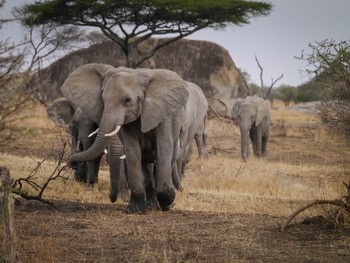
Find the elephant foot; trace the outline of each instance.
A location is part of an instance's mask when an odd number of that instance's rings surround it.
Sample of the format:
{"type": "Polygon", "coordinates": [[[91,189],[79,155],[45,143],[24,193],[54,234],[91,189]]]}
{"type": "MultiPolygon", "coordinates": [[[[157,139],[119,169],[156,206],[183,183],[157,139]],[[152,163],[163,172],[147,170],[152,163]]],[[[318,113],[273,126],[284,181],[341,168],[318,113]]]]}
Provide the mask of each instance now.
{"type": "Polygon", "coordinates": [[[159,206],[158,202],[156,198],[151,198],[153,199],[147,199],[146,202],[146,207],[147,211],[154,210],[159,210],[159,206]]]}
{"type": "Polygon", "coordinates": [[[109,196],[110,200],[112,203],[116,202],[117,198],[117,194],[116,191],[110,191],[109,196]]]}
{"type": "Polygon", "coordinates": [[[128,190],[124,190],[120,192],[117,196],[117,198],[118,198],[124,201],[125,202],[129,202],[130,200],[130,194],[128,190]]]}
{"type": "Polygon", "coordinates": [[[75,181],[85,183],[87,179],[86,175],[77,173],[76,171],[74,174],[74,177],[75,181]]]}
{"type": "Polygon", "coordinates": [[[137,213],[141,214],[146,212],[146,204],[145,197],[142,193],[141,195],[131,195],[130,202],[128,206],[126,207],[125,211],[128,213],[133,213],[133,214],[137,213]]]}
{"type": "Polygon", "coordinates": [[[173,203],[175,199],[175,193],[174,189],[167,187],[166,189],[161,192],[158,192],[157,195],[157,199],[160,207],[162,211],[166,211],[173,207],[173,203]]]}
{"type": "Polygon", "coordinates": [[[116,202],[116,201],[118,198],[124,201],[125,202],[129,202],[130,200],[130,195],[128,190],[123,190],[123,191],[117,194],[117,192],[115,191],[110,191],[109,196],[110,200],[112,203],[116,202]]]}

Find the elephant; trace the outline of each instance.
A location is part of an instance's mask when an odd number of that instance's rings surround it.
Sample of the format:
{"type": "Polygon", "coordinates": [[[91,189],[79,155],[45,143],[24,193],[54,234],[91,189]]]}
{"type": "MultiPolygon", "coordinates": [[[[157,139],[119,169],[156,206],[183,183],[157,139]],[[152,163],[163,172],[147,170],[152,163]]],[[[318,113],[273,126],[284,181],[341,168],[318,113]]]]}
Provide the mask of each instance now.
{"type": "MultiPolygon", "coordinates": [[[[67,132],[71,135],[72,147],[72,154],[86,150],[92,145],[97,135],[92,135],[98,127],[98,124],[92,120],[78,107],[74,107],[67,98],[62,97],[55,100],[47,107],[47,113],[50,119],[59,125],[66,128],[67,132]]],[[[81,163],[75,167],[75,180],[85,182],[89,188],[95,184],[98,180],[98,175],[101,158],[103,154],[103,152],[94,159],[81,163]]],[[[111,188],[110,195],[111,202],[115,202],[117,198],[117,193],[119,193],[118,197],[124,200],[128,200],[128,192],[125,174],[125,167],[122,162],[119,171],[121,177],[120,184],[111,188]],[[114,190],[116,186],[118,190],[114,190]]],[[[123,147],[118,137],[112,143],[116,145],[109,145],[107,150],[115,149],[119,150],[123,147]]],[[[110,159],[109,153],[106,159],[110,159]]],[[[111,178],[114,178],[113,174],[111,172],[111,178]]]]}
{"type": "MultiPolygon", "coordinates": [[[[193,139],[195,139],[198,153],[198,158],[208,159],[208,153],[206,147],[206,135],[205,130],[208,107],[208,102],[201,88],[194,83],[186,81],[189,96],[184,108],[185,108],[185,115],[182,122],[178,146],[179,150],[177,151],[178,155],[176,164],[173,164],[173,181],[177,189],[182,189],[181,180],[184,174],[185,167],[189,161],[193,139]]],[[[146,190],[146,195],[152,196],[155,191],[154,175],[151,169],[156,170],[156,165],[153,166],[144,171],[146,190]]],[[[154,207],[154,204],[150,203],[149,206],[154,207]]]]}
{"type": "MultiPolygon", "coordinates": [[[[143,169],[150,163],[155,164],[155,172],[156,178],[155,187],[156,193],[155,197],[162,210],[168,210],[174,202],[176,194],[173,178],[178,177],[175,167],[179,149],[179,139],[181,127],[185,117],[185,105],[189,96],[186,82],[175,72],[163,69],[131,69],[123,67],[117,68],[104,64],[91,63],[79,67],[72,72],[65,81],[61,88],[62,94],[77,107],[81,108],[84,113],[92,120],[100,124],[94,144],[85,151],[73,154],[70,158],[70,163],[92,160],[101,154],[103,150],[112,138],[120,134],[124,147],[127,171],[127,178],[130,191],[130,200],[125,212],[132,213],[146,213],[146,194],[143,179],[143,169]]],[[[111,152],[111,165],[119,166],[120,153],[111,152]]],[[[119,181],[120,177],[116,176],[115,181],[119,181]]]]}
{"type": "Polygon", "coordinates": [[[253,152],[256,157],[261,157],[266,156],[267,144],[269,137],[269,130],[271,118],[269,102],[255,95],[253,96],[249,96],[243,99],[237,99],[233,106],[232,112],[234,117],[240,128],[241,138],[241,155],[244,161],[247,161],[249,157],[249,141],[248,137],[249,135],[253,148],[253,152]]]}
{"type": "Polygon", "coordinates": [[[206,135],[205,130],[207,113],[208,109],[208,103],[206,98],[201,88],[194,83],[186,81],[187,87],[188,92],[189,90],[189,97],[187,102],[185,106],[185,120],[181,128],[180,136],[179,143],[180,141],[181,154],[178,160],[178,164],[179,174],[181,178],[184,174],[185,166],[189,161],[191,150],[192,142],[194,137],[196,144],[199,158],[208,159],[208,153],[206,147],[206,135]]]}
{"type": "MultiPolygon", "coordinates": [[[[92,121],[78,108],[74,109],[70,102],[65,98],[58,98],[47,107],[47,113],[50,119],[59,125],[66,128],[67,132],[71,135],[72,151],[74,153],[88,149],[93,143],[96,136],[89,137],[89,135],[98,128],[98,125],[92,121]]],[[[84,162],[77,166],[74,174],[77,181],[86,182],[87,186],[92,186],[98,179],[98,173],[102,154],[90,161],[84,162]]]]}

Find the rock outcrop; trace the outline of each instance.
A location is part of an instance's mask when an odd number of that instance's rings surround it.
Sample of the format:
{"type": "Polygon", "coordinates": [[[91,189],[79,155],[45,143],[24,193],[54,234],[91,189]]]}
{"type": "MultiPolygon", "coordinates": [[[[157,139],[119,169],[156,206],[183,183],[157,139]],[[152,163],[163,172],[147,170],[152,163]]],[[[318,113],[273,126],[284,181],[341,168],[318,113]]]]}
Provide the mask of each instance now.
{"type": "MultiPolygon", "coordinates": [[[[231,116],[232,105],[235,98],[248,96],[249,90],[248,86],[243,76],[237,68],[227,50],[215,43],[206,41],[199,41],[182,39],[160,49],[154,56],[143,63],[140,67],[155,68],[162,68],[172,70],[176,72],[186,80],[192,81],[201,87],[208,100],[211,110],[222,116],[231,116]]],[[[39,71],[32,79],[28,88],[37,91],[42,101],[49,102],[61,96],[60,88],[64,81],[71,72],[79,66],[89,63],[100,63],[109,64],[115,67],[126,65],[126,59],[119,46],[111,41],[106,41],[71,53],[61,58],[46,68],[39,71]]],[[[150,47],[163,39],[151,39],[139,47],[139,52],[150,47]]]]}

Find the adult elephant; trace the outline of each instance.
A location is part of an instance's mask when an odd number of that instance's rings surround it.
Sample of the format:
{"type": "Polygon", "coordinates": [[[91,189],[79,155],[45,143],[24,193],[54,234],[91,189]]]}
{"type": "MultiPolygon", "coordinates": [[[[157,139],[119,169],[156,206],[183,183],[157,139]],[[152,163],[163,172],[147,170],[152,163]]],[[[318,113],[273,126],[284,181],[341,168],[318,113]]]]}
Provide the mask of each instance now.
{"type": "Polygon", "coordinates": [[[232,112],[234,117],[240,128],[241,138],[241,154],[242,158],[246,161],[249,157],[249,137],[253,147],[254,156],[261,157],[266,154],[267,146],[267,142],[269,137],[269,133],[270,119],[271,119],[269,103],[265,100],[256,96],[249,96],[243,99],[237,99],[234,104],[232,112]]]}
{"type": "MultiPolygon", "coordinates": [[[[62,97],[62,98],[57,99],[47,107],[47,113],[50,119],[59,125],[66,128],[67,132],[71,135],[72,149],[72,154],[84,151],[91,147],[95,141],[96,135],[91,135],[98,127],[98,121],[97,123],[91,119],[78,107],[74,107],[70,101],[66,98],[62,97]]],[[[89,188],[92,186],[98,181],[98,175],[102,153],[95,158],[94,159],[79,163],[75,168],[74,176],[77,181],[85,182],[89,188]]],[[[119,193],[119,197],[125,200],[128,199],[128,193],[123,161],[121,161],[120,170],[116,171],[116,169],[111,168],[110,174],[111,180],[110,198],[112,202],[115,202],[117,198],[117,194],[119,193]],[[115,173],[118,173],[121,178],[117,185],[114,179],[116,177],[115,173]]],[[[107,146],[109,151],[113,151],[122,152],[123,147],[119,138],[116,137],[112,139],[112,143],[107,146]]],[[[108,153],[107,158],[109,159],[110,155],[108,153]]]]}
{"type": "MultiPolygon", "coordinates": [[[[186,88],[189,93],[188,99],[184,107],[184,115],[179,115],[181,119],[181,125],[180,134],[178,142],[178,147],[176,161],[173,165],[172,172],[174,185],[178,189],[182,189],[181,184],[181,180],[184,174],[185,167],[189,161],[193,139],[195,140],[198,154],[198,158],[208,159],[208,155],[206,147],[206,134],[205,130],[206,126],[206,120],[208,108],[208,102],[201,88],[194,83],[186,81],[186,88]]],[[[147,195],[152,196],[154,183],[154,176],[152,172],[150,172],[152,168],[156,170],[156,164],[155,166],[151,166],[144,172],[145,178],[146,191],[147,195]]],[[[152,203],[148,204],[152,207],[152,203]]]]}
{"type": "MultiPolygon", "coordinates": [[[[161,209],[166,210],[171,206],[175,198],[175,191],[174,187],[172,169],[178,155],[179,135],[185,112],[184,107],[189,95],[186,82],[174,72],[161,69],[140,69],[116,68],[103,64],[87,64],[78,68],[70,75],[61,88],[62,94],[89,116],[93,120],[101,120],[95,142],[88,150],[72,155],[70,159],[71,163],[91,160],[99,156],[112,137],[121,129],[126,159],[128,183],[131,192],[130,201],[126,212],[135,213],[146,211],[146,199],[142,171],[147,163],[156,163],[156,197],[161,209]]],[[[121,156],[113,155],[111,157],[117,159],[121,156]]]]}
{"type": "Polygon", "coordinates": [[[186,81],[187,89],[189,92],[189,97],[187,102],[185,106],[185,118],[181,128],[180,139],[181,156],[178,159],[178,167],[180,176],[182,177],[184,173],[185,167],[189,161],[192,145],[193,138],[195,140],[199,159],[200,158],[208,159],[208,155],[206,147],[206,132],[205,132],[208,107],[208,103],[206,98],[202,90],[199,86],[194,83],[186,81]]]}

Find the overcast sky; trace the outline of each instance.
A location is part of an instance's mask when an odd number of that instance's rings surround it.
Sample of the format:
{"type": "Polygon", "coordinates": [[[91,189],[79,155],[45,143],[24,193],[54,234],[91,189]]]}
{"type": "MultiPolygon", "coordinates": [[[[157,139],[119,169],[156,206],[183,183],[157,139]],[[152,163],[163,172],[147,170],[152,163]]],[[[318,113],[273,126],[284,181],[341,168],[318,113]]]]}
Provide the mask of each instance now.
{"type": "MultiPolygon", "coordinates": [[[[308,43],[325,39],[346,40],[350,40],[350,0],[272,0],[264,2],[269,2],[273,4],[273,9],[270,16],[254,18],[250,24],[241,27],[233,26],[229,27],[222,31],[204,30],[188,37],[189,39],[206,40],[216,42],[228,50],[237,67],[247,71],[251,76],[251,80],[260,85],[260,70],[255,60],[256,55],[264,70],[264,82],[269,85],[272,78],[276,79],[283,73],[284,77],[277,85],[282,83],[297,86],[307,81],[310,78],[301,72],[306,66],[305,62],[295,59],[294,56],[299,56],[304,49],[307,54],[308,48],[308,43]]],[[[10,35],[13,38],[17,39],[22,33],[18,25],[12,23],[7,26],[5,25],[1,31],[0,40],[10,35]]],[[[34,0],[7,0],[6,6],[0,10],[0,14],[1,18],[8,18],[12,7],[15,3],[32,2],[34,0]]]]}

